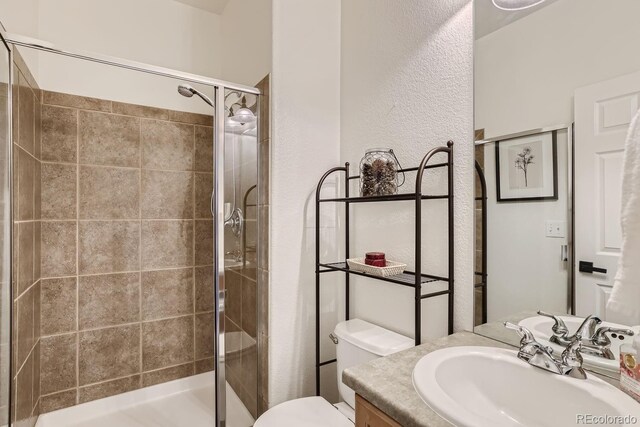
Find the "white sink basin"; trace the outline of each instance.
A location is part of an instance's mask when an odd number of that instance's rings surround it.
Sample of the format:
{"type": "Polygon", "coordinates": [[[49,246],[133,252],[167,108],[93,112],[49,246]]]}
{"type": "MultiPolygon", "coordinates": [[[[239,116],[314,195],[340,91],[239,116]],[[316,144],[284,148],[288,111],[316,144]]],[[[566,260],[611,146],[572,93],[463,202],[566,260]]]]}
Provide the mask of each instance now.
{"type": "Polygon", "coordinates": [[[577,417],[581,414],[599,416],[632,416],[640,420],[640,404],[619,390],[590,374],[586,381],[557,375],[532,366],[517,358],[517,351],[485,347],[451,347],[430,353],[419,361],[413,370],[413,384],[419,395],[431,409],[455,426],[501,427],[512,426],[530,426],[551,427],[581,425],[577,417]]]}
{"type": "MultiPolygon", "coordinates": [[[[551,346],[554,350],[554,354],[558,355],[565,349],[561,346],[550,342],[549,339],[553,333],[551,329],[554,324],[553,319],[545,316],[534,316],[520,321],[519,325],[527,328],[533,333],[537,341],[547,346],[551,346]]],[[[613,338],[608,334],[612,342],[610,349],[615,356],[615,360],[606,359],[582,352],[582,356],[584,360],[583,364],[586,368],[590,367],[614,371],[619,371],[620,346],[624,343],[628,343],[632,342],[632,337],[623,336],[623,341],[618,338],[613,338]]],[[[569,316],[558,316],[563,320],[569,330],[569,334],[576,333],[584,318],[569,316]]],[[[606,322],[602,322],[598,327],[609,327],[633,330],[636,334],[640,333],[640,326],[628,327],[629,326],[606,322]]]]}

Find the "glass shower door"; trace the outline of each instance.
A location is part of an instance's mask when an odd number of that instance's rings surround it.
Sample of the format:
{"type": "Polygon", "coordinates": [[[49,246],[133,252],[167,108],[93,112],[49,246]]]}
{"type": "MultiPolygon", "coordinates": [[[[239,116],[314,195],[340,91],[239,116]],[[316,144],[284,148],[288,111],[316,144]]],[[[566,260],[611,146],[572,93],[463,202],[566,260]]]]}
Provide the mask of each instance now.
{"type": "Polygon", "coordinates": [[[258,194],[257,179],[258,175],[257,96],[237,91],[225,90],[224,152],[224,241],[225,309],[224,352],[226,380],[226,426],[249,427],[257,417],[257,296],[258,194]]]}
{"type": "Polygon", "coordinates": [[[9,424],[10,365],[10,311],[11,255],[10,251],[11,233],[11,182],[10,178],[11,150],[10,125],[10,98],[9,83],[10,71],[9,50],[0,35],[0,185],[0,190],[2,194],[2,200],[0,204],[0,258],[0,406],[0,426],[5,426],[9,424]]]}

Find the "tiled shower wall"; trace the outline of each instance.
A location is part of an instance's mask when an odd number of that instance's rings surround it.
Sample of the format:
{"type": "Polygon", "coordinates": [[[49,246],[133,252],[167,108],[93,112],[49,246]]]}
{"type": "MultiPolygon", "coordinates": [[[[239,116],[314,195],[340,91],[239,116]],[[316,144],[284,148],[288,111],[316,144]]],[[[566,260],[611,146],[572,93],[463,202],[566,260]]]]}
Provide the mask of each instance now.
{"type": "Polygon", "coordinates": [[[213,179],[212,147],[213,141],[212,117],[149,107],[42,91],[42,187],[41,384],[41,412],[45,412],[210,370],[213,366],[213,230],[209,205],[213,179]]]}
{"type": "Polygon", "coordinates": [[[14,397],[12,417],[16,426],[34,426],[39,413],[40,393],[40,303],[41,288],[40,273],[40,233],[41,221],[40,174],[41,164],[40,135],[41,131],[40,108],[41,91],[19,53],[14,48],[13,81],[13,179],[14,183],[13,230],[13,242],[14,246],[13,259],[13,352],[12,392],[14,397]]]}

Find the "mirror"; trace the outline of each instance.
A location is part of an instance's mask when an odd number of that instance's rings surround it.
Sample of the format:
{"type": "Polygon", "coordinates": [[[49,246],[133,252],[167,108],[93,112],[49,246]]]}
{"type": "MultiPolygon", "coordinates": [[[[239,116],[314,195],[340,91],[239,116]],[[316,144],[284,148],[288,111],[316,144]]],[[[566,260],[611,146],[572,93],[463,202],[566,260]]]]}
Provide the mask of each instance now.
{"type": "MultiPolygon", "coordinates": [[[[639,325],[618,324],[606,307],[617,271],[622,243],[620,216],[624,146],[630,122],[640,106],[640,56],[636,54],[640,31],[636,21],[640,13],[640,2],[633,0],[547,0],[534,7],[517,11],[498,10],[491,0],[475,0],[475,52],[476,208],[475,332],[517,346],[519,335],[504,328],[502,322],[507,320],[527,326],[540,341],[561,352],[562,337],[552,338],[554,319],[536,312],[561,316],[571,336],[589,314],[597,316],[604,322],[596,326],[611,326],[640,332],[639,325]]],[[[619,373],[618,350],[621,343],[631,341],[627,333],[608,333],[613,359],[599,349],[584,355],[586,368],[617,377],[619,373]]]]}

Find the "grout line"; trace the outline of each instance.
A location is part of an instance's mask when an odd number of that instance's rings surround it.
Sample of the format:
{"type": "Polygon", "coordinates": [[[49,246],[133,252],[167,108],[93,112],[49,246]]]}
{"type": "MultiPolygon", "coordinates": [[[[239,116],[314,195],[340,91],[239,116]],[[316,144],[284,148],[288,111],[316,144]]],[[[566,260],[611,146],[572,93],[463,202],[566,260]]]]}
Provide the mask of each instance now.
{"type": "Polygon", "coordinates": [[[143,221],[150,222],[173,221],[212,221],[212,218],[187,218],[141,218],[143,219],[135,218],[109,218],[87,219],[49,219],[35,220],[13,221],[16,223],[44,222],[48,223],[59,222],[76,222],[80,223],[95,222],[134,222],[143,221]]]}
{"type": "MultiPolygon", "coordinates": [[[[41,338],[48,338],[68,335],[73,334],[77,334],[87,332],[93,332],[101,330],[135,326],[140,324],[144,324],[177,319],[193,316],[193,313],[184,313],[166,317],[147,319],[143,320],[117,324],[111,325],[101,326],[79,330],[73,331],[68,331],[57,333],[45,335],[41,338]]],[[[209,314],[214,312],[210,310],[206,311],[199,312],[196,314],[209,314]]]]}
{"type": "MultiPolygon", "coordinates": [[[[159,172],[169,172],[173,173],[182,172],[191,172],[196,173],[213,175],[213,173],[202,170],[190,169],[174,169],[152,168],[141,166],[132,166],[110,165],[87,163],[83,163],[78,160],[75,162],[69,162],[54,160],[41,160],[41,163],[48,164],[69,165],[86,167],[107,168],[131,170],[139,170],[159,172]]],[[[15,143],[13,144],[18,146],[28,154],[31,154],[15,143]]]]}
{"type": "Polygon", "coordinates": [[[214,264],[204,264],[202,265],[173,266],[167,267],[163,267],[151,270],[142,270],[120,271],[115,272],[93,273],[87,273],[75,275],[51,276],[43,277],[39,280],[47,280],[60,279],[88,277],[110,275],[127,274],[140,273],[138,272],[147,273],[167,271],[178,270],[191,268],[210,267],[214,264]]]}

